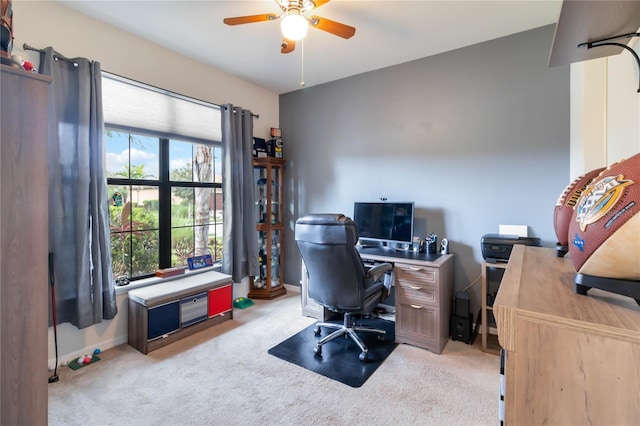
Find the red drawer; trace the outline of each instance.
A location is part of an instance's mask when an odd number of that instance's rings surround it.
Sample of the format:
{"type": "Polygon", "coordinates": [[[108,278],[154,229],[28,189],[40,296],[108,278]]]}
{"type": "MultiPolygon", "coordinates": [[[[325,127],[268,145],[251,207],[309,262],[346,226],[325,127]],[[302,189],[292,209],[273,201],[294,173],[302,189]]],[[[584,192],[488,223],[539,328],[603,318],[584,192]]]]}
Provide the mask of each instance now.
{"type": "Polygon", "coordinates": [[[209,290],[208,305],[208,316],[211,317],[232,310],[232,285],[228,285],[223,287],[209,290]]]}

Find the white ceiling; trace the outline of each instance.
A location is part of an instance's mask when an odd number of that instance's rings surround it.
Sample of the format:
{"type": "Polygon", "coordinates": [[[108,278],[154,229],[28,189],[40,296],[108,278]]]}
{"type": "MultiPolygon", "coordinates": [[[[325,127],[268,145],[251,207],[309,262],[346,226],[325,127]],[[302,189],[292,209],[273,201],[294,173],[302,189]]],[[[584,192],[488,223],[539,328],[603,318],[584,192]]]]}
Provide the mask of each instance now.
{"type": "Polygon", "coordinates": [[[307,87],[406,62],[557,22],[562,0],[438,1],[391,1],[333,0],[310,13],[356,27],[356,36],[346,40],[312,27],[303,43],[299,42],[294,53],[280,54],[281,35],[278,21],[262,22],[228,27],[221,21],[226,17],[282,12],[274,0],[250,1],[239,0],[231,1],[205,0],[194,1],[158,0],[123,1],[77,0],[55,0],[68,7],[223,71],[237,76],[279,94],[299,89],[303,80],[307,87]]]}

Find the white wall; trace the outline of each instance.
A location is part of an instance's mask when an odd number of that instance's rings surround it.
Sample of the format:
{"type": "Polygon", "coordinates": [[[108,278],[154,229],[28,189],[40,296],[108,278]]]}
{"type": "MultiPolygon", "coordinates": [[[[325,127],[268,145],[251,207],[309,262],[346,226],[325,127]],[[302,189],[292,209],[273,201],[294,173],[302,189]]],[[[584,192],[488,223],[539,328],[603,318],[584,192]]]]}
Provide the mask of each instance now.
{"type": "MultiPolygon", "coordinates": [[[[607,58],[608,65],[607,70],[607,137],[606,141],[607,151],[607,164],[611,164],[640,152],[640,113],[639,72],[638,65],[630,52],[624,51],[619,55],[607,58]]],[[[636,47],[636,53],[640,52],[640,48],[636,47]]]]}
{"type": "MultiPolygon", "coordinates": [[[[218,104],[233,103],[261,116],[254,121],[254,136],[268,138],[270,127],[279,127],[279,102],[278,95],[258,86],[205,65],[76,12],[50,0],[38,1],[13,1],[15,38],[13,53],[37,63],[38,53],[22,50],[23,42],[40,49],[51,46],[66,57],[84,57],[100,62],[103,70],[192,97],[218,104]]],[[[118,315],[114,319],[80,330],[68,323],[58,326],[58,339],[59,357],[61,361],[69,361],[78,356],[91,352],[96,348],[103,350],[127,342],[127,293],[117,295],[118,315]]],[[[55,359],[53,328],[49,329],[49,357],[51,367],[55,359]]],[[[247,294],[249,284],[245,281],[234,286],[234,296],[247,294]]]]}
{"type": "MultiPolygon", "coordinates": [[[[640,95],[637,91],[639,83],[638,76],[640,72],[631,52],[624,51],[619,55],[571,64],[571,151],[570,180],[593,169],[611,164],[640,152],[640,95]]],[[[636,53],[640,51],[636,44],[636,53]]]]}
{"type": "MultiPolygon", "coordinates": [[[[127,342],[128,338],[128,297],[127,293],[117,295],[116,300],[118,310],[118,314],[113,320],[103,321],[96,325],[79,330],[74,326],[69,323],[64,323],[57,326],[57,339],[59,355],[59,365],[69,362],[82,355],[91,354],[96,349],[105,350],[127,342]]],[[[49,369],[52,370],[55,364],[55,344],[53,327],[49,327],[49,369]]]]}

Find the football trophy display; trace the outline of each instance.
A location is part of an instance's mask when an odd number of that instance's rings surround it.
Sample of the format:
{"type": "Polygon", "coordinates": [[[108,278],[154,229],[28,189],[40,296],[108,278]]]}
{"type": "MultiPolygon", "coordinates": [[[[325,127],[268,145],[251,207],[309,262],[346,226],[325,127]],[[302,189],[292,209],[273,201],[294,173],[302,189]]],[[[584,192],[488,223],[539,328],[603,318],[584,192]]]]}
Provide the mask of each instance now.
{"type": "Polygon", "coordinates": [[[561,194],[556,203],[554,211],[554,227],[558,242],[556,248],[558,257],[564,256],[568,251],[568,232],[575,205],[585,189],[605,168],[603,167],[591,171],[577,178],[568,185],[561,194]]]}
{"type": "Polygon", "coordinates": [[[585,187],[575,205],[569,224],[568,231],[569,253],[577,274],[575,278],[575,293],[586,294],[590,288],[597,288],[632,297],[640,304],[640,153],[614,164],[602,171],[585,187]]]}

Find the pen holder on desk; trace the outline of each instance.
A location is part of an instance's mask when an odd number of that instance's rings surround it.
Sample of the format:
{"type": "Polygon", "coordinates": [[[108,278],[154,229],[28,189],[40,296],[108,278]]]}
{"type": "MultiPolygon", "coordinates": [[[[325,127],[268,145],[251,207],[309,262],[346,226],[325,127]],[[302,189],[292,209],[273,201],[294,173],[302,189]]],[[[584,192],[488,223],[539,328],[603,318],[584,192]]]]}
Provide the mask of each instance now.
{"type": "Polygon", "coordinates": [[[432,233],[425,238],[425,252],[428,254],[435,254],[439,251],[437,249],[438,237],[436,234],[432,233]]]}
{"type": "Polygon", "coordinates": [[[425,251],[429,254],[434,254],[438,253],[438,236],[432,232],[432,233],[425,237],[424,242],[425,247],[425,251]]]}
{"type": "Polygon", "coordinates": [[[429,242],[427,246],[427,253],[430,254],[436,254],[437,252],[437,242],[433,241],[431,242],[429,242]]]}

